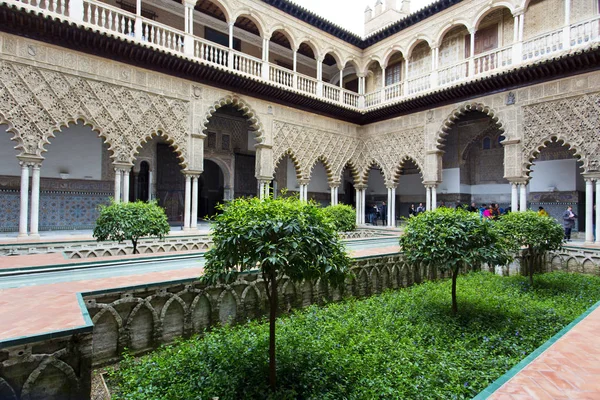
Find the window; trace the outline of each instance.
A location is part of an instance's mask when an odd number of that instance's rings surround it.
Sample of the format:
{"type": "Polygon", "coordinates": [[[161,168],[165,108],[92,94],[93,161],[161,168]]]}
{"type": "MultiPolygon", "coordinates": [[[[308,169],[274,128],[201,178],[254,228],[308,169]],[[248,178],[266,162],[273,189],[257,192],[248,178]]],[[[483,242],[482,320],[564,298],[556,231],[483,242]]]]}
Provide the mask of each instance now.
{"type": "MultiPolygon", "coordinates": [[[[208,27],[205,27],[205,39],[221,45],[227,47],[229,46],[229,38],[228,34],[223,33],[208,27]]],[[[234,50],[241,51],[241,40],[234,37],[233,42],[233,46],[234,50]]]]}
{"type": "Polygon", "coordinates": [[[400,82],[401,78],[401,62],[394,64],[386,68],[386,80],[385,85],[388,86],[395,84],[400,82]]]}
{"type": "Polygon", "coordinates": [[[483,140],[482,147],[483,150],[486,150],[491,148],[491,139],[489,137],[485,137],[483,140]]]}
{"type": "Polygon", "coordinates": [[[209,132],[207,136],[207,140],[208,140],[207,144],[207,148],[212,149],[216,148],[216,133],[212,132],[209,132]]]}

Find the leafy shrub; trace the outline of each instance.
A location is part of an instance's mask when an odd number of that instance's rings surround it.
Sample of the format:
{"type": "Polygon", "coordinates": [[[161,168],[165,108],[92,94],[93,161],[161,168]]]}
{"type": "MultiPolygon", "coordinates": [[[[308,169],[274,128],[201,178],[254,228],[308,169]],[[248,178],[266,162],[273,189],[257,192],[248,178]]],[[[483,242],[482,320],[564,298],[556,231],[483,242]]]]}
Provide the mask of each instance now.
{"type": "Polygon", "coordinates": [[[325,217],[335,228],[339,232],[348,232],[352,231],[356,229],[356,211],[352,206],[341,204],[333,206],[327,206],[322,210],[325,217]]]}
{"type": "Polygon", "coordinates": [[[278,392],[270,393],[266,378],[268,369],[268,323],[254,322],[234,327],[216,328],[204,336],[166,347],[140,359],[127,357],[118,370],[111,373],[109,381],[116,399],[210,399],[217,396],[220,400],[237,399],[468,399],[474,396],[600,299],[600,277],[557,273],[540,275],[533,288],[522,276],[502,277],[480,272],[459,277],[461,312],[458,317],[451,316],[446,307],[450,297],[450,281],[432,282],[362,300],[351,300],[321,308],[312,306],[278,320],[278,392]]]}
{"type": "Polygon", "coordinates": [[[497,233],[490,221],[483,220],[475,213],[468,212],[463,209],[452,209],[443,207],[432,211],[422,213],[408,220],[404,233],[399,239],[406,261],[410,264],[432,266],[443,272],[448,271],[452,272],[452,312],[457,313],[456,288],[456,282],[459,271],[465,271],[479,267],[483,264],[504,265],[509,261],[509,251],[498,238],[497,233]]]}
{"type": "Polygon", "coordinates": [[[137,245],[140,238],[149,236],[153,236],[161,238],[169,233],[170,229],[165,211],[155,201],[145,202],[140,201],[127,203],[115,202],[113,200],[109,206],[100,205],[100,215],[97,220],[93,233],[93,237],[100,241],[112,240],[120,242],[127,240],[131,240],[133,247],[133,253],[137,254],[137,245]]]}
{"type": "Polygon", "coordinates": [[[548,216],[542,216],[535,212],[530,210],[525,212],[511,213],[504,216],[496,222],[496,228],[498,229],[501,239],[505,241],[513,253],[517,253],[524,247],[523,258],[524,262],[522,266],[528,273],[530,284],[533,284],[533,276],[534,270],[538,265],[541,258],[547,251],[559,249],[562,245],[563,241],[564,233],[562,226],[553,218],[548,216]]]}

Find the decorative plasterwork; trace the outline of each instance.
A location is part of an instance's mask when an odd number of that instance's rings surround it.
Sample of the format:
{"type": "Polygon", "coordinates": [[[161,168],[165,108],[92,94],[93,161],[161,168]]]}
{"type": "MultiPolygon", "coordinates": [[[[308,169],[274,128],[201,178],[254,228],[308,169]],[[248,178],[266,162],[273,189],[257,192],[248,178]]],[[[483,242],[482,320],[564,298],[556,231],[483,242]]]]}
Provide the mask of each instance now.
{"type": "Polygon", "coordinates": [[[524,173],[530,173],[530,167],[540,150],[548,143],[553,141],[562,142],[575,151],[574,155],[583,163],[583,173],[590,173],[600,171],[600,144],[599,140],[600,134],[600,93],[593,93],[575,97],[542,103],[523,107],[523,147],[524,173]]]}
{"type": "Polygon", "coordinates": [[[30,155],[41,156],[50,140],[61,129],[80,120],[89,125],[102,137],[109,146],[114,161],[118,163],[132,164],[138,149],[144,142],[154,135],[163,135],[174,148],[184,166],[188,163],[187,147],[189,131],[189,103],[184,101],[95,80],[27,65],[0,60],[0,120],[9,124],[9,129],[22,155],[30,155]]]}

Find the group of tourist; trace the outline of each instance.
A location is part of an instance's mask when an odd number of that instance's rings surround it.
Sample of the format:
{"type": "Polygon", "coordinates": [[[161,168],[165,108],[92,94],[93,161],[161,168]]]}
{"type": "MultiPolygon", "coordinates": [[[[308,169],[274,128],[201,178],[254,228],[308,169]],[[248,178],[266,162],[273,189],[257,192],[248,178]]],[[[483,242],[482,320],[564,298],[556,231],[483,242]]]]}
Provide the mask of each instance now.
{"type": "Polygon", "coordinates": [[[369,224],[374,225],[378,225],[378,221],[381,220],[385,226],[387,218],[387,206],[385,202],[381,202],[383,203],[379,206],[375,203],[368,206],[365,210],[365,214],[366,220],[369,224]]]}

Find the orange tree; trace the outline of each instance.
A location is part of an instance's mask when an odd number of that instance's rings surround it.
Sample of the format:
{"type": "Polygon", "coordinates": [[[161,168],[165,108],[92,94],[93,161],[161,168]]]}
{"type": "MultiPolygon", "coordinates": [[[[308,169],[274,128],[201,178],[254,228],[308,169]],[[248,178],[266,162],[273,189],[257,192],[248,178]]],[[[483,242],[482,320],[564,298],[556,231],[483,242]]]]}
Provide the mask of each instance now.
{"type": "Polygon", "coordinates": [[[424,265],[436,268],[441,271],[450,271],[452,278],[452,313],[457,314],[456,282],[459,272],[479,267],[483,264],[504,265],[510,261],[510,249],[504,241],[500,240],[498,233],[492,221],[482,220],[477,213],[471,213],[461,209],[444,208],[422,213],[408,220],[404,233],[400,238],[400,244],[406,261],[413,265],[424,265]]]}
{"type": "Polygon", "coordinates": [[[213,224],[212,237],[214,245],[206,254],[206,263],[204,273],[201,279],[208,284],[234,280],[241,271],[258,270],[265,284],[265,291],[269,305],[269,381],[272,391],[276,389],[275,324],[278,305],[278,281],[285,276],[296,282],[304,280],[314,281],[318,279],[333,286],[341,286],[346,278],[351,261],[347,255],[332,223],[328,222],[321,209],[313,202],[301,202],[295,196],[275,199],[241,198],[221,206],[222,214],[216,216],[213,224]]]}

